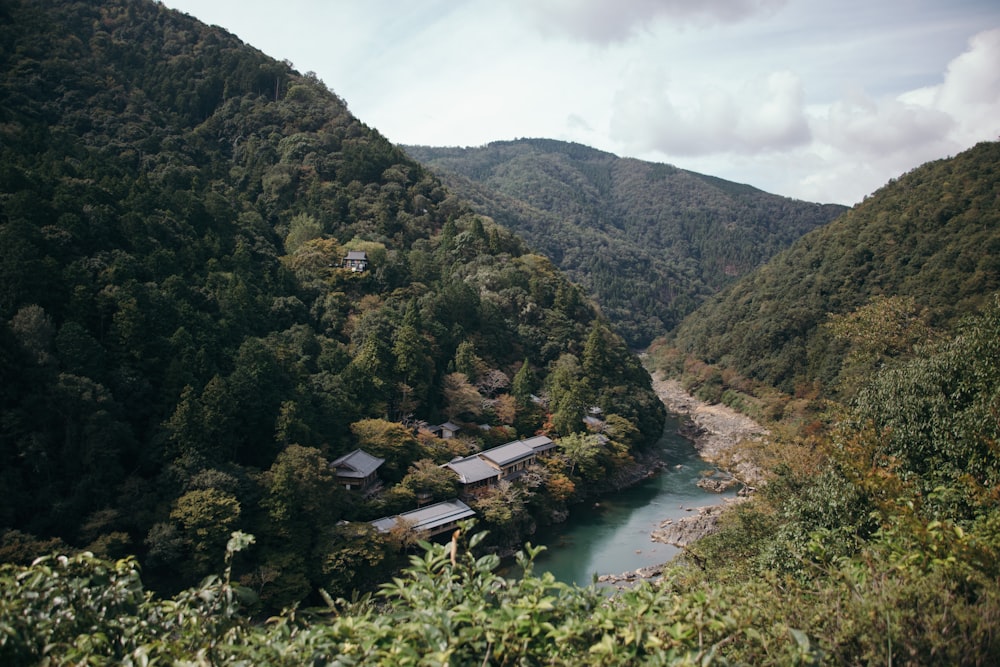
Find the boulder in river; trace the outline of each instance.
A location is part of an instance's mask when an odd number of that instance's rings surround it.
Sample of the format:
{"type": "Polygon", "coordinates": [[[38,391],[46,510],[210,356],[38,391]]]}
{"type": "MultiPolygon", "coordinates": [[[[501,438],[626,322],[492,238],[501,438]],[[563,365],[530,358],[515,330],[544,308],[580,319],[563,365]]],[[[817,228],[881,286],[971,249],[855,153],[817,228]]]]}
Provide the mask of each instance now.
{"type": "Polygon", "coordinates": [[[664,520],[657,529],[652,532],[651,540],[683,548],[691,543],[716,531],[718,519],[726,505],[713,505],[699,508],[697,514],[676,520],[670,519],[664,520]]]}

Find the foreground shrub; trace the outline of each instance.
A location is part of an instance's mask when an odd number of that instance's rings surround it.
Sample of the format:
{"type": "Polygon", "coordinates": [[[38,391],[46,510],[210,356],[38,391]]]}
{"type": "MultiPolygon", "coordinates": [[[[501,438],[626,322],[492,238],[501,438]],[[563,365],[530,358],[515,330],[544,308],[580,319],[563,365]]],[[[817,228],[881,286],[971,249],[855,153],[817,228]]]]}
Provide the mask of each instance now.
{"type": "Polygon", "coordinates": [[[108,562],[89,555],[44,558],[27,567],[5,566],[0,570],[0,661],[4,664],[90,665],[207,664],[285,665],[319,664],[436,665],[495,664],[617,665],[636,664],[719,664],[722,648],[734,644],[754,644],[761,635],[751,626],[756,619],[733,612],[728,604],[709,593],[682,596],[664,586],[646,584],[613,596],[593,587],[583,588],[556,582],[551,574],[534,575],[531,561],[540,549],[528,547],[517,557],[522,576],[510,579],[496,572],[501,561],[494,555],[473,555],[485,533],[474,534],[466,544],[422,544],[425,552],[375,595],[351,602],[329,599],[326,609],[290,610],[261,624],[239,612],[249,602],[246,591],[231,583],[228,565],[234,553],[250,545],[252,538],[237,532],[228,544],[226,572],[170,599],[157,599],[143,589],[135,560],[108,562]]]}

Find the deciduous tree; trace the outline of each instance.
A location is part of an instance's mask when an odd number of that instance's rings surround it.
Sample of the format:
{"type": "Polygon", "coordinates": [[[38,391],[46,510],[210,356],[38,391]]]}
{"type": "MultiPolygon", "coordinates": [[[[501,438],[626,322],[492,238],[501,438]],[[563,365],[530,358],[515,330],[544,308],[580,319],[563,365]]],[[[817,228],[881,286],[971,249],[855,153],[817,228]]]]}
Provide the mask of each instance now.
{"type": "Polygon", "coordinates": [[[482,407],[482,397],[474,386],[470,384],[465,374],[456,372],[446,375],[443,380],[443,392],[445,400],[445,413],[449,419],[466,418],[471,419],[480,415],[482,407]]]}
{"type": "MultiPolygon", "coordinates": [[[[193,559],[189,564],[194,574],[204,575],[219,567],[226,543],[232,530],[236,527],[241,515],[241,506],[238,500],[232,495],[217,489],[201,489],[187,492],[175,501],[170,517],[180,525],[185,540],[193,559]]],[[[161,548],[166,542],[161,539],[157,543],[161,548]]]]}
{"type": "Polygon", "coordinates": [[[385,459],[385,463],[380,472],[388,481],[397,482],[401,480],[409,466],[422,457],[422,448],[419,441],[411,430],[402,424],[381,419],[366,419],[353,423],[350,427],[360,447],[372,455],[385,459]]]}

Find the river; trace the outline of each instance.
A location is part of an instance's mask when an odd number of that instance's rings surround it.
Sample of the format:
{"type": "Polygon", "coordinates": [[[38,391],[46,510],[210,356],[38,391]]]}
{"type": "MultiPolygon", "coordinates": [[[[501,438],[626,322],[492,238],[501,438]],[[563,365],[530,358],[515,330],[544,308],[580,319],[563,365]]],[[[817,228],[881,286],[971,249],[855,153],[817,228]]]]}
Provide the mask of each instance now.
{"type": "Polygon", "coordinates": [[[679,552],[679,548],[651,541],[650,534],[665,519],[677,519],[692,515],[689,509],[723,502],[723,498],[735,496],[735,490],[723,494],[708,492],[695,485],[703,472],[715,469],[700,458],[691,441],[677,434],[678,420],[669,416],[662,436],[657,444],[667,465],[666,469],[630,488],[611,494],[590,506],[573,506],[567,522],[541,530],[532,537],[532,544],[545,544],[547,549],[537,557],[535,567],[536,573],[551,572],[557,580],[584,585],[590,584],[596,574],[618,574],[666,562],[679,552]]]}

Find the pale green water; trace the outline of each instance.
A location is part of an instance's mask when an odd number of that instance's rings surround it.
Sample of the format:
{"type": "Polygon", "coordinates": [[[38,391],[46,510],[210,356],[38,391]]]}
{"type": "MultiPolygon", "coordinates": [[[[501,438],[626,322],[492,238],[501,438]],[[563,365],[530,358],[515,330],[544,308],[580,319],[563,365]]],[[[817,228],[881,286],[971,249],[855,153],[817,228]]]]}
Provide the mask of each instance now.
{"type": "Polygon", "coordinates": [[[679,550],[675,547],[651,541],[650,534],[666,518],[678,519],[692,514],[686,509],[720,503],[727,497],[735,496],[735,491],[720,494],[707,492],[695,485],[702,472],[713,468],[700,459],[691,442],[676,433],[678,422],[670,417],[658,444],[668,465],[665,470],[635,486],[602,499],[594,507],[573,506],[568,522],[538,532],[531,539],[532,544],[545,544],[548,548],[536,560],[536,573],[551,572],[558,580],[585,585],[591,583],[595,574],[618,574],[669,561],[679,550]]]}

